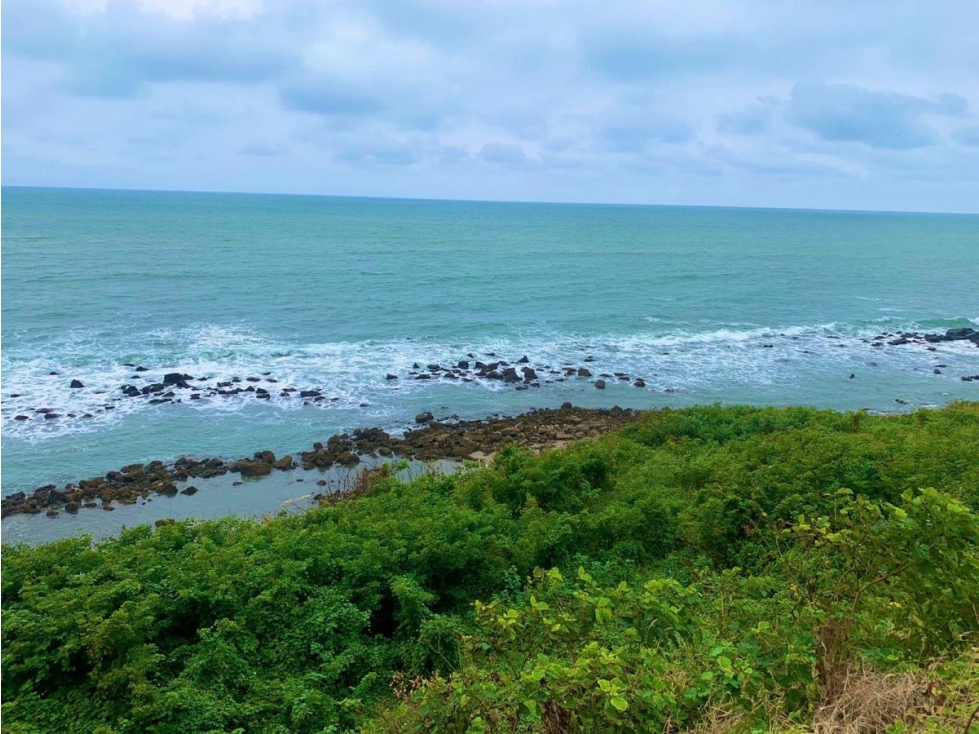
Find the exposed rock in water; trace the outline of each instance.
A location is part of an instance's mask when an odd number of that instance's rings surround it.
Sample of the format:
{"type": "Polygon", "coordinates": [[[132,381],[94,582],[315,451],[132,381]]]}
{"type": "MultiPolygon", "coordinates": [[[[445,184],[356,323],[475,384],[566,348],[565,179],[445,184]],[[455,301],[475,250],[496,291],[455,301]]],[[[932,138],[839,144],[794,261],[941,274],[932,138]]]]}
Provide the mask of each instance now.
{"type": "Polygon", "coordinates": [[[605,380],[601,379],[597,379],[594,384],[596,389],[600,389],[603,390],[606,388],[606,384],[605,380]]]}
{"type": "Polygon", "coordinates": [[[73,379],[71,382],[69,387],[72,389],[84,388],[84,384],[78,379],[73,379]]]}
{"type": "Polygon", "coordinates": [[[434,416],[429,410],[424,412],[420,413],[415,416],[415,422],[421,424],[427,423],[432,421],[434,416]]]}
{"type": "Polygon", "coordinates": [[[238,473],[243,477],[247,477],[264,476],[270,474],[272,470],[272,464],[258,461],[241,460],[232,464],[231,471],[238,473]]]}

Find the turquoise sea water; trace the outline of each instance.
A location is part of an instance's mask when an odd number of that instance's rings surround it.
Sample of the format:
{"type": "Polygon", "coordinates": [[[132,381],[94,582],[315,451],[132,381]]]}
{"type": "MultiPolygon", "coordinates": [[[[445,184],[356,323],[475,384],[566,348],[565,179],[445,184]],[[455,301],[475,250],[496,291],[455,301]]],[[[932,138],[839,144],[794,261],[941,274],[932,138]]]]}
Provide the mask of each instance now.
{"type": "Polygon", "coordinates": [[[979,396],[979,383],[959,379],[979,372],[979,349],[966,342],[939,345],[935,353],[915,344],[874,349],[864,340],[886,330],[937,330],[979,324],[979,216],[450,202],[285,196],[2,188],[2,192],[2,482],[4,494],[96,475],[131,462],[188,455],[237,457],[261,449],[296,451],[339,431],[359,426],[407,427],[420,410],[472,418],[570,402],[590,406],[659,407],[718,401],[892,410],[979,396]],[[448,363],[489,352],[511,360],[526,354],[535,367],[585,363],[595,372],[624,372],[647,381],[644,389],[613,379],[603,392],[584,378],[520,391],[499,383],[406,380],[413,363],[448,363]],[[153,406],[143,399],[113,399],[135,373],[126,362],[148,367],[145,380],[173,370],[218,380],[269,373],[279,387],[314,388],[337,400],[305,405],[299,398],[238,396],[153,406]],[[35,410],[48,407],[62,417],[45,421],[35,410]]]}

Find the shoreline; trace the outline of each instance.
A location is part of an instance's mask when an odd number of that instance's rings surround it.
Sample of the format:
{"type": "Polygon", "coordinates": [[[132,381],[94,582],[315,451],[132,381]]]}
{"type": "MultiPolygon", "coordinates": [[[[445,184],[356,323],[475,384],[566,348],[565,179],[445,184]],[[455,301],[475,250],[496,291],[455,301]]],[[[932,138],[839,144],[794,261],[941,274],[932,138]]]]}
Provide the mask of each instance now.
{"type": "Polygon", "coordinates": [[[101,476],[68,483],[61,488],[53,484],[11,494],[0,501],[0,515],[5,518],[14,515],[43,513],[54,519],[64,512],[72,514],[91,509],[114,510],[116,505],[131,505],[154,495],[173,496],[179,494],[191,496],[198,491],[192,484],[179,490],[176,483],[196,479],[205,480],[235,472],[242,479],[264,477],[275,471],[285,472],[297,469],[325,471],[333,467],[356,468],[365,457],[415,460],[425,462],[444,460],[490,462],[497,451],[511,444],[537,451],[562,446],[580,439],[595,438],[624,426],[638,418],[642,411],[615,407],[607,409],[583,408],[566,403],[557,409],[535,409],[515,415],[472,420],[436,419],[430,411],[416,416],[416,426],[400,436],[390,434],[380,428],[358,428],[347,434],[336,434],[306,450],[277,457],[270,450],[257,451],[250,457],[227,460],[216,457],[194,458],[183,456],[169,464],[159,460],[130,464],[101,476]]]}

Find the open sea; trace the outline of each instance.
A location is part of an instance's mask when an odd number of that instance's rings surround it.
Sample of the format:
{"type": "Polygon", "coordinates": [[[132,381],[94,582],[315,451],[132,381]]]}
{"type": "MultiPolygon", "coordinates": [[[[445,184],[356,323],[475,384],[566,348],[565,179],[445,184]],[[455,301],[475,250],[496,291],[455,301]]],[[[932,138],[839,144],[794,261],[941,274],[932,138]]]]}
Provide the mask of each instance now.
{"type": "MultiPolygon", "coordinates": [[[[263,448],[287,454],[357,426],[404,430],[422,410],[468,418],[561,405],[650,408],[708,403],[803,404],[844,409],[901,410],[979,397],[979,382],[960,379],[979,373],[979,348],[967,341],[871,347],[874,336],[903,330],[936,332],[979,325],[979,216],[700,208],[460,202],[259,195],[16,188],[2,189],[2,494],[96,476],[129,463],[189,456],[241,457],[263,448]],[[521,390],[497,380],[413,379],[430,364],[450,365],[491,354],[511,362],[526,355],[541,385],[521,390]],[[267,400],[251,392],[192,400],[187,390],[177,390],[172,403],[122,396],[121,385],[149,385],[171,371],[243,386],[265,386],[267,400]],[[566,365],[630,377],[596,390],[593,377],[558,380],[549,370],[566,365]],[[298,390],[317,390],[322,400],[298,398],[298,390]]],[[[15,528],[18,538],[65,519],[37,517],[15,528]]],[[[206,508],[204,493],[173,501],[206,508]]],[[[71,522],[85,530],[84,510],[71,522]]]]}

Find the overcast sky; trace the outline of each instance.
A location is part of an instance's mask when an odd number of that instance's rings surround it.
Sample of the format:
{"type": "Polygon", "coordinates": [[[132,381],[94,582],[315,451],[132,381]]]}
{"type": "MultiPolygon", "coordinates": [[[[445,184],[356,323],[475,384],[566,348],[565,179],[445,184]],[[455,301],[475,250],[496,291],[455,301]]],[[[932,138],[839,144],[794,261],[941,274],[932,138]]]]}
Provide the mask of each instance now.
{"type": "Polygon", "coordinates": [[[979,212],[979,1],[911,2],[896,0],[605,2],[418,0],[411,2],[294,0],[5,0],[2,4],[2,171],[4,184],[309,193],[406,197],[957,211],[979,212]]]}

